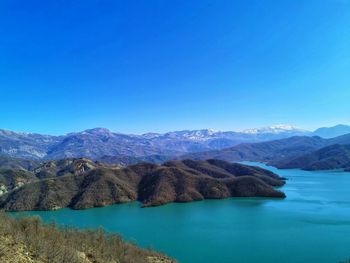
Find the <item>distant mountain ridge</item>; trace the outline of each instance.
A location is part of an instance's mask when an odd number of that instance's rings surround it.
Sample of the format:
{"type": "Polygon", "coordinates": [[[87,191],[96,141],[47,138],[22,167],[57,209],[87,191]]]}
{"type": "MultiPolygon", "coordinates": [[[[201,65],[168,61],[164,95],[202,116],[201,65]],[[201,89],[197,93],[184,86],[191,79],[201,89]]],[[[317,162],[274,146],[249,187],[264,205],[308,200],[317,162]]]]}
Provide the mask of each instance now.
{"type": "Polygon", "coordinates": [[[327,146],[316,151],[312,151],[312,152],[301,155],[295,158],[282,159],[274,163],[279,168],[287,169],[300,168],[304,170],[320,170],[343,169],[350,169],[350,144],[345,145],[337,144],[327,146]]]}
{"type": "Polygon", "coordinates": [[[350,126],[348,125],[344,125],[340,124],[332,127],[323,127],[318,129],[313,132],[314,135],[319,136],[325,138],[331,138],[339,136],[350,133],[350,126]]]}
{"type": "MultiPolygon", "coordinates": [[[[117,133],[104,128],[89,129],[81,132],[70,133],[66,135],[59,136],[55,136],[27,133],[21,133],[5,130],[0,130],[0,156],[6,157],[39,160],[53,160],[57,159],[86,157],[95,160],[101,160],[110,163],[114,159],[126,164],[135,163],[141,161],[162,162],[169,159],[187,154],[220,150],[236,146],[240,144],[267,142],[297,136],[312,137],[315,133],[301,129],[291,125],[274,125],[272,126],[245,130],[240,132],[234,131],[219,131],[211,129],[177,131],[164,133],[147,133],[140,135],[117,133]]],[[[326,129],[328,135],[334,130],[338,135],[341,131],[347,131],[345,125],[340,125],[326,129]]],[[[323,131],[318,129],[315,132],[321,133],[323,131]]]]}
{"type": "Polygon", "coordinates": [[[292,125],[285,125],[281,124],[283,125],[274,125],[266,127],[250,129],[243,130],[243,133],[254,134],[264,134],[268,133],[275,134],[283,133],[287,133],[289,132],[294,134],[294,135],[299,132],[301,134],[309,134],[312,132],[305,130],[304,130],[292,125]]]}
{"type": "Polygon", "coordinates": [[[321,148],[326,145],[326,139],[318,137],[300,136],[296,136],[283,139],[263,142],[255,143],[244,143],[232,147],[219,150],[215,150],[204,152],[186,154],[178,158],[200,160],[213,158],[223,160],[230,162],[247,161],[270,162],[279,159],[297,156],[306,152],[315,150],[321,148]]]}
{"type": "Polygon", "coordinates": [[[280,168],[300,168],[310,170],[319,170],[330,169],[349,168],[350,162],[349,148],[350,142],[350,133],[329,139],[325,139],[317,136],[296,136],[284,139],[255,143],[244,143],[232,147],[219,150],[215,150],[204,152],[192,153],[179,157],[179,159],[187,159],[202,160],[214,158],[230,162],[251,161],[264,162],[280,168]]]}
{"type": "Polygon", "coordinates": [[[148,156],[178,156],[186,153],[206,151],[214,149],[220,149],[230,147],[243,142],[258,142],[289,137],[295,135],[304,135],[309,132],[295,128],[291,126],[283,126],[279,125],[260,129],[256,129],[256,132],[243,131],[243,132],[228,131],[224,132],[211,129],[175,131],[162,134],[158,133],[149,133],[138,135],[116,133],[104,128],[96,128],[60,136],[55,136],[27,133],[22,133],[5,130],[0,130],[0,156],[4,156],[28,159],[59,159],[77,157],[85,157],[94,159],[98,159],[107,156],[113,156],[123,158],[136,158],[148,156]]]}

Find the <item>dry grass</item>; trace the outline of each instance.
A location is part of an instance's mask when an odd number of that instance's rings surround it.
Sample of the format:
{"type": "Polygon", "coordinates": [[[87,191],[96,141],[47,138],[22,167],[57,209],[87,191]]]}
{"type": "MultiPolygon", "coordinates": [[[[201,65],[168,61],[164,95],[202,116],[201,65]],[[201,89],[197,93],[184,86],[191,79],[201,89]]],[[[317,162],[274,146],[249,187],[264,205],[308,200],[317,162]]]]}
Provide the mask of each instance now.
{"type": "Polygon", "coordinates": [[[42,223],[39,217],[27,217],[16,219],[11,217],[0,211],[0,262],[16,262],[15,258],[24,258],[20,262],[27,263],[31,262],[60,263],[127,263],[131,262],[136,263],[148,263],[155,258],[164,259],[169,260],[163,262],[173,262],[162,255],[150,250],[141,249],[133,244],[123,241],[119,235],[106,233],[103,229],[93,230],[80,230],[73,228],[60,228],[55,224],[46,225],[42,223]]]}

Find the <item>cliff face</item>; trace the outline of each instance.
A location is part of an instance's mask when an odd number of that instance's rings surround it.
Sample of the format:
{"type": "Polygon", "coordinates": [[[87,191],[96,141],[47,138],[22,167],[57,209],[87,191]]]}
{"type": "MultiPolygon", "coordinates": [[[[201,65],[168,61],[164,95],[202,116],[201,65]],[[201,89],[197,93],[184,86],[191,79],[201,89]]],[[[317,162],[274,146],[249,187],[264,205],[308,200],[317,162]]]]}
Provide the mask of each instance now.
{"type": "Polygon", "coordinates": [[[161,205],[171,202],[187,202],[206,199],[215,199],[231,197],[253,197],[257,196],[283,198],[285,194],[273,188],[285,184],[284,179],[269,171],[261,168],[238,164],[233,164],[218,160],[196,161],[188,160],[167,162],[162,165],[143,163],[122,168],[104,165],[85,159],[71,159],[64,161],[49,162],[36,169],[34,175],[36,179],[8,192],[0,197],[0,207],[8,211],[39,210],[50,210],[68,207],[75,209],[81,209],[109,205],[138,200],[142,202],[144,206],[154,206],[161,205]]]}

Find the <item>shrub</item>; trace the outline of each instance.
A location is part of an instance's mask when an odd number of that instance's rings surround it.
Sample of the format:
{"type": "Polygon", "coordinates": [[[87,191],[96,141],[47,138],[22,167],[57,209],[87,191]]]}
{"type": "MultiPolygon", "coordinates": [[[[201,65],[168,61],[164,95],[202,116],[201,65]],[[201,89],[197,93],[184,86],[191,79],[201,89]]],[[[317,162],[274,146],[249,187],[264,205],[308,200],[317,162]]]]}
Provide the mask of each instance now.
{"type": "MultiPolygon", "coordinates": [[[[54,223],[44,225],[39,217],[30,217],[16,218],[10,217],[3,212],[0,212],[0,236],[5,237],[10,237],[13,242],[24,246],[28,249],[28,252],[32,258],[42,262],[55,263],[79,263],[88,261],[96,263],[104,262],[117,263],[128,263],[126,262],[141,263],[148,262],[148,257],[156,256],[165,257],[150,250],[140,249],[135,245],[124,241],[119,235],[107,233],[103,229],[91,230],[81,230],[70,227],[59,227],[54,223]]],[[[0,243],[0,259],[5,252],[7,244],[0,243]]]]}

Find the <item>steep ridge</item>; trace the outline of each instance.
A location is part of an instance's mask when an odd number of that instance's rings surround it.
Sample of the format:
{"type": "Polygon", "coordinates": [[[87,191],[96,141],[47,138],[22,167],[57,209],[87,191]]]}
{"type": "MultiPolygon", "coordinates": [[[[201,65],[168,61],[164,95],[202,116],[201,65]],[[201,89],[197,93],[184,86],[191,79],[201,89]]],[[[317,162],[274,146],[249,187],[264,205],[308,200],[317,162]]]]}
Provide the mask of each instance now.
{"type": "Polygon", "coordinates": [[[122,168],[114,166],[108,166],[85,159],[71,159],[61,161],[49,162],[34,170],[40,172],[32,173],[35,179],[0,196],[0,207],[8,211],[39,210],[50,210],[68,207],[75,209],[81,209],[121,203],[138,200],[142,202],[144,206],[153,206],[165,204],[171,202],[186,202],[211,198],[244,197],[251,197],[255,196],[283,198],[285,194],[273,188],[285,184],[284,179],[273,173],[261,168],[238,164],[231,164],[223,161],[211,160],[198,162],[189,160],[168,162],[163,165],[158,165],[147,163],[142,163],[122,168]],[[81,167],[87,167],[84,171],[81,167]]]}

